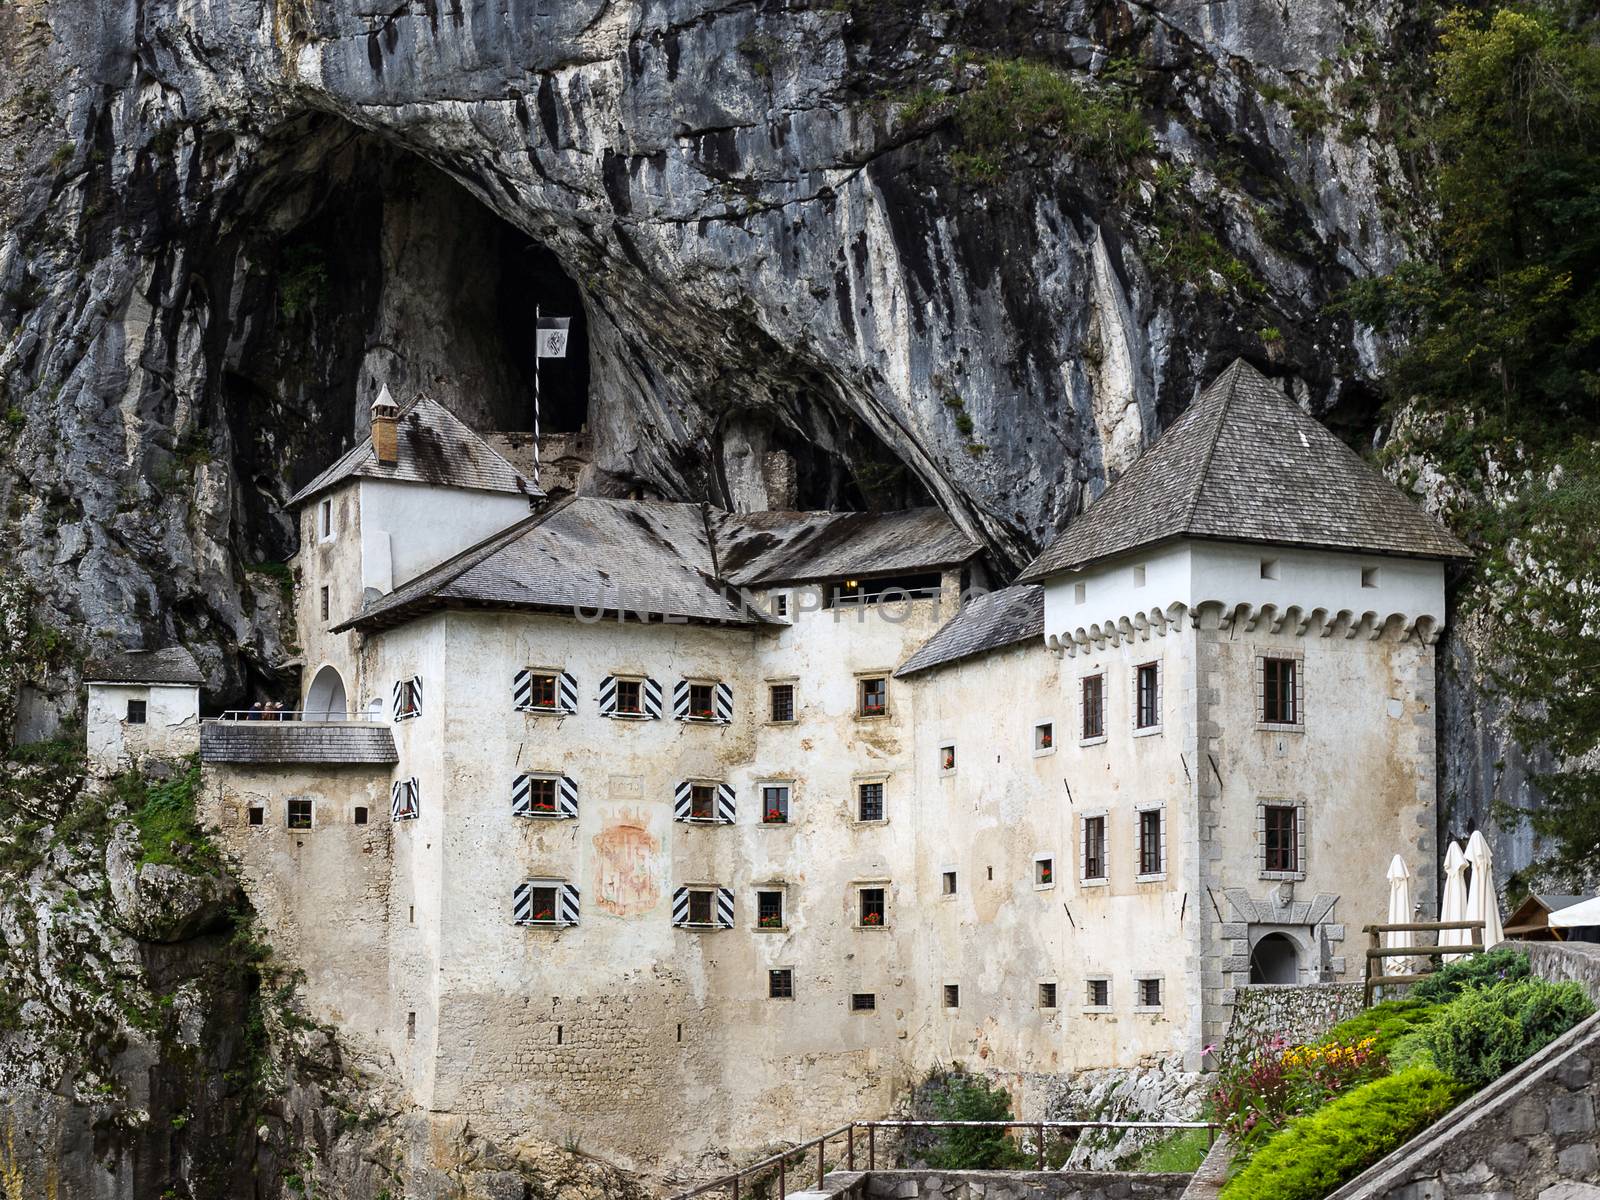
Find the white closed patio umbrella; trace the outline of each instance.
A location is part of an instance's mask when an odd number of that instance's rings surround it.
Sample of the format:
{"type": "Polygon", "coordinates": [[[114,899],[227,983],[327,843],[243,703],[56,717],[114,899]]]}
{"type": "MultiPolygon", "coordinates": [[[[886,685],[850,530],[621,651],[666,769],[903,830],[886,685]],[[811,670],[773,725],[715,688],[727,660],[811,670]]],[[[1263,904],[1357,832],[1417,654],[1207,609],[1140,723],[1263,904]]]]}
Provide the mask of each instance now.
{"type": "MultiPolygon", "coordinates": [[[[1441,923],[1466,920],[1467,887],[1465,878],[1466,858],[1459,843],[1451,841],[1445,855],[1444,864],[1445,877],[1439,917],[1441,923]]],[[[1438,934],[1439,948],[1468,944],[1472,940],[1467,931],[1458,929],[1443,929],[1438,934]]],[[[1464,956],[1445,954],[1443,961],[1448,964],[1464,956]]]]}
{"type": "Polygon", "coordinates": [[[1471,921],[1483,921],[1482,942],[1487,950],[1505,939],[1503,930],[1493,876],[1492,855],[1486,839],[1476,830],[1468,840],[1465,857],[1472,870],[1471,880],[1467,898],[1465,919],[1471,921]]]}
{"type": "MultiPolygon", "coordinates": [[[[1409,870],[1402,856],[1397,853],[1392,859],[1387,875],[1389,886],[1388,924],[1410,924],[1413,919],[1409,870]]],[[[1404,975],[1413,972],[1413,960],[1407,956],[1384,959],[1380,974],[1404,975]]],[[[1408,930],[1392,930],[1385,934],[1385,948],[1409,948],[1415,944],[1413,932],[1408,930]]]]}

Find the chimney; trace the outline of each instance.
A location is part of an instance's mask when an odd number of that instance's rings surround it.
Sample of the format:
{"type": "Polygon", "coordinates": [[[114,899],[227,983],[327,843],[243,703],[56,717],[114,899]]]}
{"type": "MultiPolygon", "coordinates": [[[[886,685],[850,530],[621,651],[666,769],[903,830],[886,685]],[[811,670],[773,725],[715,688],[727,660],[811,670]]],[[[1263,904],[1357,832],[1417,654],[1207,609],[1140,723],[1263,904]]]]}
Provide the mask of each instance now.
{"type": "Polygon", "coordinates": [[[371,435],[374,452],[378,462],[385,465],[395,465],[398,461],[398,408],[385,384],[371,407],[371,435]]]}

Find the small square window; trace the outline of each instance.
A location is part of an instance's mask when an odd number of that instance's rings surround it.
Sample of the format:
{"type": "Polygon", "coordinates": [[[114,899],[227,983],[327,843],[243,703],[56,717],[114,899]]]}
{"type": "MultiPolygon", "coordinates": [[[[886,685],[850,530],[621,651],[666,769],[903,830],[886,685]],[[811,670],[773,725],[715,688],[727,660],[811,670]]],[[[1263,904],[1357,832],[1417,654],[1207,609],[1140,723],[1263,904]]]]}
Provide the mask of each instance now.
{"type": "Polygon", "coordinates": [[[859,682],[859,700],[858,715],[862,717],[878,717],[886,715],[887,680],[881,677],[862,678],[859,682]]]}
{"type": "Polygon", "coordinates": [[[1379,587],[1379,568],[1375,567],[1361,568],[1361,588],[1375,589],[1379,587]]]}
{"type": "Polygon", "coordinates": [[[776,999],[793,999],[794,992],[793,970],[789,968],[768,970],[768,978],[769,998],[776,999]]]}
{"type": "Polygon", "coordinates": [[[1053,751],[1054,747],[1053,722],[1044,722],[1035,725],[1033,731],[1033,748],[1036,753],[1043,753],[1053,751]]]}
{"type": "Polygon", "coordinates": [[[141,725],[147,723],[147,701],[129,699],[126,705],[126,720],[128,724],[141,725]]]}
{"type": "Polygon", "coordinates": [[[714,717],[713,697],[714,685],[701,683],[691,683],[688,688],[688,714],[691,719],[708,720],[714,717]]]}
{"type": "Polygon", "coordinates": [[[308,799],[290,799],[287,804],[287,828],[295,830],[308,830],[312,828],[312,801],[308,799]]]}
{"type": "Polygon", "coordinates": [[[1080,605],[1086,603],[1086,584],[1081,582],[1074,585],[1074,603],[1080,605]]]}
{"type": "Polygon", "coordinates": [[[250,826],[260,826],[264,824],[265,812],[264,808],[260,806],[249,806],[247,813],[247,821],[250,826]]]}
{"type": "Polygon", "coordinates": [[[859,889],[859,923],[862,928],[882,928],[886,923],[886,889],[879,887],[859,889]]]}
{"type": "Polygon", "coordinates": [[[770,685],[770,718],[773,723],[792,723],[795,719],[795,689],[792,683],[770,685]]]}
{"type": "Polygon", "coordinates": [[[1052,886],[1055,882],[1053,862],[1053,857],[1041,857],[1034,860],[1034,883],[1036,887],[1045,887],[1052,886]]]}
{"type": "Polygon", "coordinates": [[[851,1011],[856,1012],[870,1012],[875,1010],[876,1004],[876,998],[874,993],[853,993],[851,999],[851,1011]]]}
{"type": "Polygon", "coordinates": [[[942,745],[939,750],[939,762],[941,774],[953,774],[956,766],[956,755],[954,743],[942,745]]]}
{"type": "Polygon", "coordinates": [[[954,1009],[959,1007],[960,1000],[959,993],[959,985],[946,983],[943,987],[943,997],[944,1007],[948,1009],[954,1009]]]}
{"type": "Polygon", "coordinates": [[[788,785],[768,784],[761,787],[763,824],[774,825],[783,825],[790,822],[790,789],[788,785]]]}
{"type": "Polygon", "coordinates": [[[1081,679],[1082,739],[1087,741],[1105,737],[1105,704],[1104,675],[1096,674],[1081,679]]]}
{"type": "Polygon", "coordinates": [[[326,585],[322,585],[319,591],[320,618],[325,621],[330,619],[330,588],[326,585]]]}
{"type": "Polygon", "coordinates": [[[957,872],[953,869],[941,872],[941,894],[946,897],[957,895],[957,872]]]}
{"type": "Polygon", "coordinates": [[[688,894],[688,923],[692,925],[711,925],[714,919],[713,892],[709,890],[691,890],[688,894]]]}
{"type": "Polygon", "coordinates": [[[554,710],[558,707],[557,690],[557,679],[554,674],[540,673],[530,673],[528,706],[533,709],[554,710]]]}
{"type": "Polygon", "coordinates": [[[1092,1008],[1105,1008],[1110,1006],[1110,980],[1103,978],[1092,978],[1087,981],[1087,989],[1086,1004],[1092,1008]]]}
{"type": "Polygon", "coordinates": [[[1260,579],[1275,580],[1279,578],[1279,559],[1261,559],[1260,564],[1260,579]]]}
{"type": "Polygon", "coordinates": [[[529,888],[531,916],[528,923],[552,923],[556,922],[557,894],[558,889],[554,886],[535,885],[529,888]]]}
{"type": "Polygon", "coordinates": [[[1055,1009],[1057,1005],[1057,985],[1053,983],[1040,983],[1038,997],[1039,1007],[1043,1009],[1055,1009]]]}
{"type": "Polygon", "coordinates": [[[368,824],[368,808],[365,806],[354,806],[353,823],[358,826],[368,824]]]}
{"type": "Polygon", "coordinates": [[[1159,1008],[1162,1003],[1162,980],[1158,978],[1145,978],[1137,980],[1139,1003],[1140,1008],[1159,1008]]]}
{"type": "Polygon", "coordinates": [[[529,801],[528,808],[532,813],[547,815],[552,815],[558,812],[557,791],[557,782],[554,778],[530,776],[527,780],[529,801]]]}
{"type": "Polygon", "coordinates": [[[1135,728],[1140,729],[1152,729],[1161,725],[1159,663],[1148,663],[1136,667],[1136,689],[1135,728]]]}
{"type": "Polygon", "coordinates": [[[1147,568],[1143,565],[1136,565],[1133,569],[1133,586],[1136,588],[1142,588],[1146,586],[1147,574],[1147,568]]]}
{"type": "Polygon", "coordinates": [[[789,597],[787,592],[773,593],[771,611],[774,616],[781,617],[787,617],[789,609],[789,597]]]}
{"type": "Polygon", "coordinates": [[[642,715],[642,686],[639,680],[617,680],[616,685],[614,713],[630,715],[642,715]]]}
{"type": "Polygon", "coordinates": [[[711,821],[715,819],[715,808],[716,788],[709,784],[693,784],[690,791],[689,819],[700,821],[711,821]]]}
{"type": "Polygon", "coordinates": [[[757,923],[759,928],[768,929],[782,929],[784,925],[784,892],[776,890],[757,892],[757,923]]]}
{"type": "Polygon", "coordinates": [[[884,784],[880,782],[866,782],[858,785],[858,819],[866,823],[885,820],[884,795],[884,784]]]}

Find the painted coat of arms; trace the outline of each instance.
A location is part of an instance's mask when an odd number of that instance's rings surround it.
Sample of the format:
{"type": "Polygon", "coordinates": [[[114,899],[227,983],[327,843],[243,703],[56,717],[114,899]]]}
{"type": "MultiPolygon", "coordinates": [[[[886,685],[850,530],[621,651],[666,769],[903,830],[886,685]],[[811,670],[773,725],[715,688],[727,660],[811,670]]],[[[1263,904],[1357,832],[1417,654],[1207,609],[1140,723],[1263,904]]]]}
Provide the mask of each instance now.
{"type": "Polygon", "coordinates": [[[593,839],[598,859],[597,867],[596,902],[602,910],[617,916],[629,916],[648,912],[659,902],[659,886],[656,862],[660,844],[658,839],[649,832],[647,816],[635,810],[623,809],[607,817],[604,827],[593,839]]]}

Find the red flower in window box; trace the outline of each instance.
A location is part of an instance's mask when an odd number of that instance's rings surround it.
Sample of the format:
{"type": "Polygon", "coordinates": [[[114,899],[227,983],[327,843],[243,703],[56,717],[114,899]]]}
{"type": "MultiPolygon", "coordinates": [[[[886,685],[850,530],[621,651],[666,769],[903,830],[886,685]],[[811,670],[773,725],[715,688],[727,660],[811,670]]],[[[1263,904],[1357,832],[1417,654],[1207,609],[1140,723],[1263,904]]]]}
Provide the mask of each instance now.
{"type": "Polygon", "coordinates": [[[1052,881],[1052,868],[1048,865],[1042,865],[1040,869],[1040,882],[1044,883],[1048,883],[1052,881]]]}
{"type": "Polygon", "coordinates": [[[1053,735],[1049,732],[1042,732],[1040,738],[1040,744],[1041,748],[1051,748],[1053,745],[1053,735]]]}
{"type": "Polygon", "coordinates": [[[709,719],[714,715],[712,709],[708,708],[695,708],[691,715],[698,719],[709,719]]]}
{"type": "Polygon", "coordinates": [[[862,924],[868,926],[877,926],[882,924],[882,915],[875,912],[871,912],[864,915],[862,919],[862,924]]]}
{"type": "Polygon", "coordinates": [[[759,926],[762,928],[782,928],[782,917],[776,914],[770,914],[759,918],[759,926]]]}
{"type": "Polygon", "coordinates": [[[535,914],[533,919],[537,921],[552,921],[554,918],[553,911],[548,909],[544,909],[539,911],[535,914]]]}
{"type": "Polygon", "coordinates": [[[786,815],[781,809],[769,809],[765,815],[765,823],[786,823],[787,819],[786,815]]]}

